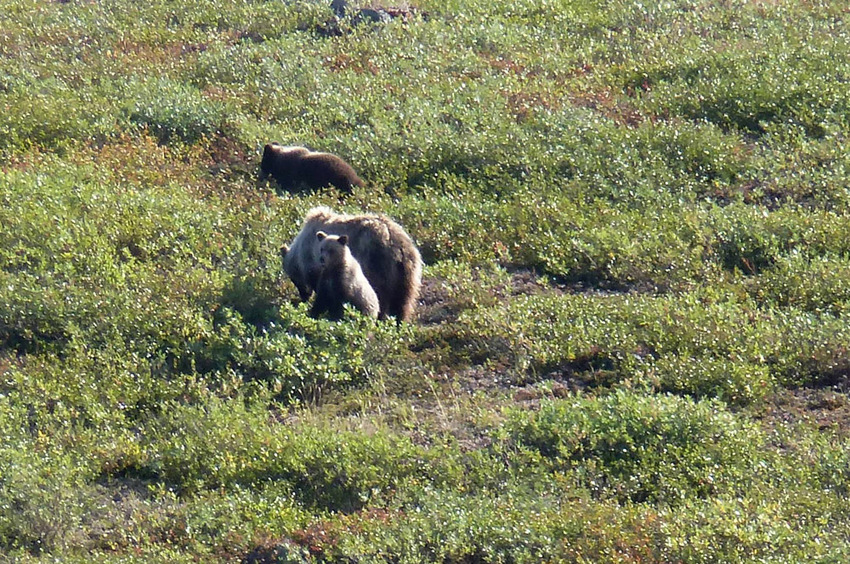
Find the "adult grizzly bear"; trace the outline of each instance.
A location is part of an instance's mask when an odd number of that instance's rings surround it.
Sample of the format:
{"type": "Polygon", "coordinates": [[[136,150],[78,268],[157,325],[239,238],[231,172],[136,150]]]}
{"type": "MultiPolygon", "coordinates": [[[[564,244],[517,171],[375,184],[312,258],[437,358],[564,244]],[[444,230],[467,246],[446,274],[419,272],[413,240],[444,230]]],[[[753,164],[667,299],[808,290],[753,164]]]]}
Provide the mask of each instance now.
{"type": "Polygon", "coordinates": [[[355,215],[338,214],[326,207],[315,207],[308,212],[300,231],[289,246],[283,245],[281,249],[284,269],[298,290],[302,301],[307,301],[317,286],[321,268],[317,234],[320,230],[330,234],[347,235],[350,252],[360,264],[365,275],[378,297],[380,307],[379,320],[393,315],[399,321],[408,321],[412,317],[420,290],[422,271],[422,261],[418,250],[402,227],[384,215],[367,214],[355,215]]]}
{"type": "Polygon", "coordinates": [[[295,191],[306,189],[316,189],[332,185],[342,192],[350,193],[353,186],[364,186],[363,182],[352,167],[341,158],[331,153],[315,152],[299,146],[283,146],[275,143],[265,145],[261,162],[261,179],[271,175],[284,190],[295,191]]]}
{"type": "Polygon", "coordinates": [[[316,290],[316,297],[311,312],[314,317],[327,312],[330,319],[342,319],[345,303],[350,303],[363,314],[373,317],[379,317],[379,299],[365,276],[359,263],[350,252],[347,235],[328,235],[320,230],[317,234],[321,268],[316,290]]]}

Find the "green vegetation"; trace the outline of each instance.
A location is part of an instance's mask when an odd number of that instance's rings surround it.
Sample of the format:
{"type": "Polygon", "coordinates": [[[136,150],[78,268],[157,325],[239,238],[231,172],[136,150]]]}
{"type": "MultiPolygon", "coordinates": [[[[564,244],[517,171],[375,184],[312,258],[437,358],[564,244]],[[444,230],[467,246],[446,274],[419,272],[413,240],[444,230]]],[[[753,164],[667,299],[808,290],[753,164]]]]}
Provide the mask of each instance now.
{"type": "Polygon", "coordinates": [[[404,2],[401,16],[381,24],[335,21],[328,2],[247,0],[120,2],[0,0],[0,538],[0,559],[24,562],[387,562],[836,563],[850,560],[850,157],[850,32],[846,2],[684,0],[649,4],[628,0],[468,0],[404,2]],[[417,322],[399,327],[350,313],[339,323],[310,318],[281,269],[279,246],[293,238],[307,209],[387,212],[409,231],[427,262],[417,322]],[[339,153],[368,183],[344,200],[332,190],[292,195],[257,177],[261,147],[271,140],[339,153]]]}

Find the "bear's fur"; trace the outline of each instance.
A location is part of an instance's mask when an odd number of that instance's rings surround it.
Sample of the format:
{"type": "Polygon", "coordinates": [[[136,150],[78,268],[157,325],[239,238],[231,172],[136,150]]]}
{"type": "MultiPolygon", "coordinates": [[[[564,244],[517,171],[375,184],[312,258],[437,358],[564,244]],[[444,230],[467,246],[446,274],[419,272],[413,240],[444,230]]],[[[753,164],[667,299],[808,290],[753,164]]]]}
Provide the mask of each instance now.
{"type": "Polygon", "coordinates": [[[298,290],[302,301],[307,301],[316,287],[321,270],[317,232],[348,236],[349,251],[360,264],[364,274],[377,295],[380,307],[379,319],[394,316],[399,321],[408,321],[412,317],[420,290],[422,271],[422,261],[418,250],[402,227],[384,215],[365,214],[357,215],[338,214],[326,207],[317,207],[308,211],[301,229],[290,245],[281,247],[284,269],[298,290]]]}
{"type": "Polygon", "coordinates": [[[295,191],[306,189],[316,189],[332,185],[342,192],[350,193],[353,186],[364,186],[363,182],[352,167],[341,158],[333,154],[321,152],[313,152],[304,147],[294,146],[283,146],[275,143],[265,145],[261,162],[261,178],[271,175],[284,190],[295,191]]]}
{"type": "Polygon", "coordinates": [[[319,230],[316,235],[319,245],[319,250],[321,270],[316,289],[316,296],[311,312],[314,317],[326,312],[331,319],[342,319],[345,303],[350,303],[363,314],[373,317],[378,317],[379,311],[378,297],[364,274],[359,263],[350,252],[347,235],[329,235],[319,230]]]}

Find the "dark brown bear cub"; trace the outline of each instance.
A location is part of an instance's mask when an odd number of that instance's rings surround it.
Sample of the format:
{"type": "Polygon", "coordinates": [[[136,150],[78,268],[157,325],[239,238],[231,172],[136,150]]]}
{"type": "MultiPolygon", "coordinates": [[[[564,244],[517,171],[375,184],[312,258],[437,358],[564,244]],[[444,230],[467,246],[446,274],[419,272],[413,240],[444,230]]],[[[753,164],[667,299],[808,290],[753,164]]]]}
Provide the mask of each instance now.
{"type": "Polygon", "coordinates": [[[350,193],[353,186],[364,186],[363,182],[352,167],[338,156],[328,153],[311,151],[304,147],[294,146],[283,146],[275,143],[265,145],[261,164],[261,178],[271,175],[284,190],[291,191],[312,190],[332,185],[344,193],[350,193]]]}

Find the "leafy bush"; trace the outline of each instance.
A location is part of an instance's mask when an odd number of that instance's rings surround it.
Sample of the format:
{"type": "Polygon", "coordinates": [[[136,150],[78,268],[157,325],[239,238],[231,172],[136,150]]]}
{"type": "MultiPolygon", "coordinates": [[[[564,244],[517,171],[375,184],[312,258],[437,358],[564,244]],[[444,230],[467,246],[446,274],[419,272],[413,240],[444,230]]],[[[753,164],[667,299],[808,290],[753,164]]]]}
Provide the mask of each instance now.
{"type": "Polygon", "coordinates": [[[765,440],[754,427],[738,420],[718,403],[693,401],[671,396],[640,396],[619,392],[601,399],[578,397],[544,403],[538,412],[513,411],[507,425],[510,436],[520,445],[535,449],[552,461],[553,469],[576,471],[582,475],[589,488],[601,494],[634,501],[673,504],[689,498],[714,495],[732,484],[745,488],[747,477],[753,469],[758,450],[765,440]]]}
{"type": "Polygon", "coordinates": [[[237,483],[246,486],[269,481],[281,481],[288,483],[301,502],[309,506],[340,510],[349,510],[361,507],[373,497],[396,489],[408,478],[429,479],[431,469],[426,452],[404,439],[381,431],[370,434],[343,432],[306,426],[290,427],[273,420],[264,408],[248,407],[239,399],[227,402],[211,399],[202,406],[164,405],[163,414],[144,423],[142,432],[144,461],[136,471],[143,476],[155,477],[190,491],[200,488],[229,487],[237,483]]]}
{"type": "Polygon", "coordinates": [[[810,258],[796,252],[779,258],[776,265],[748,285],[748,291],[761,303],[774,307],[792,307],[816,313],[825,313],[840,315],[846,313],[850,299],[850,289],[847,284],[850,273],[850,264],[844,259],[825,256],[810,258]]]}
{"type": "Polygon", "coordinates": [[[5,107],[0,122],[0,148],[13,151],[30,150],[36,147],[50,151],[63,151],[74,139],[98,138],[109,133],[111,124],[103,123],[94,113],[84,110],[86,102],[79,95],[63,84],[58,84],[49,89],[44,85],[28,85],[4,94],[0,99],[5,107]]]}
{"type": "Polygon", "coordinates": [[[715,230],[717,241],[716,246],[720,262],[727,270],[736,270],[749,275],[756,274],[773,265],[783,245],[776,233],[771,230],[764,218],[766,212],[748,207],[738,207],[734,209],[729,209],[718,215],[715,230]]]}
{"type": "Polygon", "coordinates": [[[319,548],[331,558],[345,558],[355,555],[364,562],[380,562],[389,557],[399,562],[443,561],[456,562],[475,560],[498,562],[537,562],[562,556],[563,544],[557,541],[578,529],[568,512],[560,513],[545,500],[533,501],[526,498],[525,492],[511,491],[501,495],[465,496],[451,492],[427,490],[415,499],[386,511],[354,516],[342,523],[329,526],[331,538],[319,548]]]}
{"type": "Polygon", "coordinates": [[[130,86],[129,103],[126,110],[127,117],[132,124],[146,128],[162,142],[181,141],[185,143],[195,143],[203,137],[222,131],[230,117],[230,112],[227,104],[207,97],[202,92],[167,77],[161,77],[156,79],[138,80],[130,86]]]}
{"type": "Polygon", "coordinates": [[[724,358],[716,358],[708,356],[682,356],[670,355],[646,362],[646,366],[637,370],[635,376],[635,381],[644,384],[648,384],[650,388],[675,393],[684,393],[698,398],[705,397],[714,397],[731,404],[746,405],[759,401],[775,390],[776,384],[775,380],[771,375],[769,367],[762,363],[737,361],[724,358]]]}
{"type": "MultiPolygon", "coordinates": [[[[28,415],[26,406],[17,406],[5,396],[0,401],[3,424],[2,430],[3,442],[0,454],[0,546],[10,549],[26,549],[36,553],[44,551],[60,551],[86,541],[83,525],[91,518],[94,509],[92,495],[87,483],[92,476],[92,468],[77,454],[50,442],[29,431],[34,422],[28,415]]],[[[44,434],[49,429],[40,429],[44,434]]]]}

